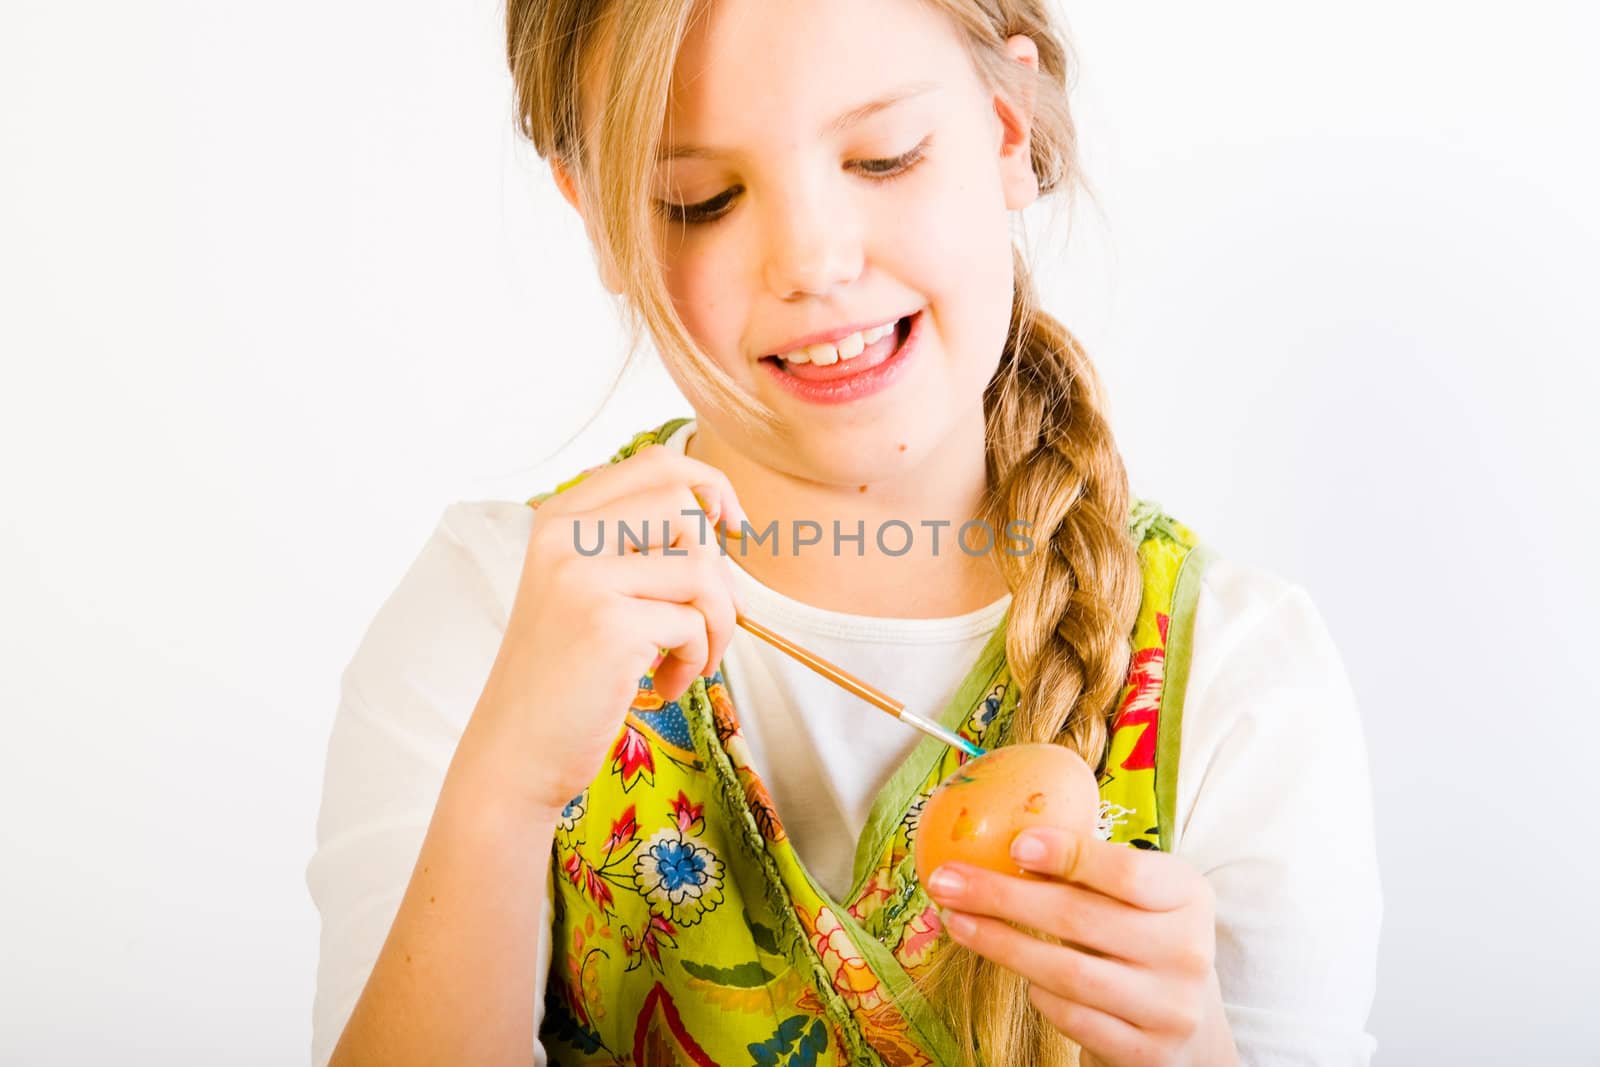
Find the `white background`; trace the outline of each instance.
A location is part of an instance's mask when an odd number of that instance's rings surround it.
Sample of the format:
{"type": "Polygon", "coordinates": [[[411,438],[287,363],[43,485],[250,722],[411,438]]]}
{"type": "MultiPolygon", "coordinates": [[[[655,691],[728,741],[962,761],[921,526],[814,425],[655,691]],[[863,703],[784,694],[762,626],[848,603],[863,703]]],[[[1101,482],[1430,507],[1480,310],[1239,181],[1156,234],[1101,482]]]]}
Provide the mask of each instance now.
{"type": "MultiPolygon", "coordinates": [[[[317,922],[304,884],[338,676],[368,622],[451,500],[524,497],[605,456],[631,432],[688,407],[647,367],[568,448],[617,369],[618,334],[577,224],[514,129],[498,6],[484,0],[141,4],[7,0],[0,12],[0,593],[0,1063],[287,1064],[307,1061],[317,922]]],[[[1081,336],[1105,373],[1134,484],[1231,555],[1287,574],[1310,589],[1340,644],[1360,696],[1372,759],[1386,907],[1374,1031],[1385,1063],[1600,1063],[1592,762],[1600,745],[1594,638],[1600,226],[1594,46],[1600,21],[1583,3],[1476,6],[1362,1],[1309,10],[1285,3],[1073,5],[1080,136],[1104,214],[1086,204],[1047,278],[1046,303],[1081,336]]]]}

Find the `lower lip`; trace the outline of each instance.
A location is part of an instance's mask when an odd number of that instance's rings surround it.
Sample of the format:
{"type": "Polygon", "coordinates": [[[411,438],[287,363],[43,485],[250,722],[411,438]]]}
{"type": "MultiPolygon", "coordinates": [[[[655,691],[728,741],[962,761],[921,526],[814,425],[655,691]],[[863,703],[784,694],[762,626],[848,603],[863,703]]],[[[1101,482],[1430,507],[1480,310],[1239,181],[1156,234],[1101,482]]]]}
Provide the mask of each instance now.
{"type": "Polygon", "coordinates": [[[801,400],[816,404],[833,405],[855,402],[887,388],[899,378],[918,346],[923,328],[925,308],[911,316],[908,336],[896,351],[882,362],[859,373],[827,381],[810,381],[798,378],[786,371],[774,360],[761,360],[762,364],[784,389],[801,400]]]}

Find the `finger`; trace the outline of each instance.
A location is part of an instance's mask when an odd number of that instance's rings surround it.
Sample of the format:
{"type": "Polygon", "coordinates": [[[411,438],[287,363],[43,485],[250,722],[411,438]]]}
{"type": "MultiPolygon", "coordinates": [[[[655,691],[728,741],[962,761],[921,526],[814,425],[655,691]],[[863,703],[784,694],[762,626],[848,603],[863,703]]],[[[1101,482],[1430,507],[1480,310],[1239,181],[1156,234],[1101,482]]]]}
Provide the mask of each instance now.
{"type": "MultiPolygon", "coordinates": [[[[713,529],[732,537],[743,536],[738,529],[737,503],[729,498],[730,490],[719,484],[702,482],[688,486],[688,495],[673,517],[676,525],[694,529],[702,540],[710,540],[713,529]]],[[[680,489],[677,483],[671,483],[673,489],[680,489]]]]}
{"type": "MultiPolygon", "coordinates": [[[[583,561],[597,568],[592,580],[630,599],[657,601],[687,606],[699,614],[704,642],[698,660],[690,661],[676,653],[671,657],[687,666],[685,687],[697,676],[707,677],[716,672],[736,631],[738,605],[729,561],[712,548],[691,541],[684,546],[685,557],[635,554],[583,561]]],[[[674,681],[680,672],[675,666],[657,673],[674,681]]]]}
{"type": "Polygon", "coordinates": [[[599,510],[622,497],[663,484],[672,483],[701,490],[708,511],[713,509],[736,525],[746,518],[730,482],[720,470],[660,444],[651,444],[624,460],[594,468],[581,481],[545,500],[539,509],[559,513],[599,510]]]}
{"type": "Polygon", "coordinates": [[[1050,1025],[1075,1041],[1098,1061],[1135,1066],[1161,1062],[1162,1046],[1159,1038],[1112,1014],[1058,995],[1036,984],[1029,988],[1029,1000],[1050,1025]]]}
{"type": "Polygon", "coordinates": [[[706,613],[709,649],[707,661],[698,674],[709,679],[719,668],[736,633],[738,616],[742,608],[732,573],[732,565],[723,557],[711,556],[704,564],[717,578],[725,592],[725,596],[708,598],[711,610],[706,613]]]}
{"type": "MultiPolygon", "coordinates": [[[[662,484],[612,501],[598,512],[599,533],[610,533],[612,543],[605,548],[614,555],[626,552],[645,552],[663,548],[680,549],[690,545],[708,548],[717,543],[711,529],[713,519],[701,507],[691,489],[677,484],[662,484]]],[[[586,520],[598,513],[584,514],[586,520]]]]}
{"type": "Polygon", "coordinates": [[[707,658],[707,639],[704,618],[692,608],[679,604],[648,600],[636,600],[626,605],[625,609],[641,649],[641,655],[653,659],[663,649],[667,650],[666,656],[654,670],[652,686],[664,700],[677,700],[689,689],[699,665],[707,658]]]}
{"type": "Polygon", "coordinates": [[[1149,911],[1171,911],[1190,903],[1200,893],[1204,878],[1185,862],[1167,853],[1140,849],[1050,827],[1037,826],[1022,832],[1013,843],[1013,858],[1026,869],[1090,888],[1104,895],[1149,911]],[[1018,850],[1022,842],[1032,840],[1043,844],[1043,857],[1026,859],[1018,850]]]}
{"type": "Polygon", "coordinates": [[[1012,927],[1005,921],[955,910],[944,915],[944,924],[952,939],[1059,996],[1113,1016],[1135,1026],[1155,1027],[1163,1022],[1164,991],[1154,973],[1117,959],[1087,954],[1066,946],[1052,944],[1012,927]]]}
{"type": "Polygon", "coordinates": [[[707,547],[718,543],[710,535],[709,525],[690,490],[684,486],[665,484],[646,488],[595,510],[563,511],[541,515],[536,522],[532,535],[564,556],[575,554],[587,558],[624,555],[630,553],[678,555],[682,552],[662,552],[666,548],[680,549],[687,540],[707,547]]]}
{"type": "Polygon", "coordinates": [[[734,635],[737,624],[737,610],[730,565],[726,559],[705,554],[710,550],[702,546],[688,566],[695,570],[706,593],[695,605],[701,614],[706,633],[706,649],[703,661],[685,664],[693,669],[690,682],[694,676],[708,678],[716,672],[734,635]]]}
{"type": "Polygon", "coordinates": [[[1157,959],[1148,924],[1153,916],[1090,889],[1055,880],[1033,880],[961,863],[946,863],[930,876],[928,890],[938,903],[964,912],[1017,922],[1082,948],[1133,962],[1148,963],[1157,959]],[[952,882],[951,875],[959,879],[959,886],[952,882]]]}
{"type": "MultiPolygon", "coordinates": [[[[664,486],[613,503],[613,508],[626,508],[644,516],[675,511],[677,516],[665,516],[648,535],[638,538],[648,546],[640,555],[659,550],[660,555],[694,560],[680,565],[689,569],[692,581],[698,582],[707,595],[694,603],[706,619],[709,655],[696,673],[704,678],[714,674],[734,636],[741,607],[731,565],[721,542],[707,538],[709,523],[680,486],[664,486]]],[[[642,590],[633,595],[650,595],[642,590]]],[[[627,551],[634,551],[630,541],[627,551]]]]}

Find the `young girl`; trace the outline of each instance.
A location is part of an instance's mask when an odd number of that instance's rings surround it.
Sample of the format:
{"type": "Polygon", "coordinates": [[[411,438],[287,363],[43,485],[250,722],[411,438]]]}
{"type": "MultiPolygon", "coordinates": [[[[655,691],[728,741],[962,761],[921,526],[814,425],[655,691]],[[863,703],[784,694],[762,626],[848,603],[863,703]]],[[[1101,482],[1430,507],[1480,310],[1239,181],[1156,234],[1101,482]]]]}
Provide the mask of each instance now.
{"type": "Polygon", "coordinates": [[[1065,93],[1069,52],[1036,0],[509,0],[509,52],[522,124],[589,230],[602,280],[650,335],[695,414],[643,429],[606,462],[522,503],[453,504],[345,670],[309,884],[324,921],[315,1021],[315,1063],[874,1064],[1364,1064],[1380,907],[1363,737],[1339,658],[1305,592],[1264,572],[1214,557],[1182,523],[1133,498],[1084,353],[1063,326],[1038,309],[1010,233],[1014,212],[1079,178],[1065,93]],[[922,800],[964,757],[827,683],[736,626],[736,611],[770,626],[985,747],[1051,741],[1081,754],[1100,780],[1101,824],[1093,837],[1030,830],[1012,848],[1030,879],[949,863],[921,885],[910,860],[922,800]]]}

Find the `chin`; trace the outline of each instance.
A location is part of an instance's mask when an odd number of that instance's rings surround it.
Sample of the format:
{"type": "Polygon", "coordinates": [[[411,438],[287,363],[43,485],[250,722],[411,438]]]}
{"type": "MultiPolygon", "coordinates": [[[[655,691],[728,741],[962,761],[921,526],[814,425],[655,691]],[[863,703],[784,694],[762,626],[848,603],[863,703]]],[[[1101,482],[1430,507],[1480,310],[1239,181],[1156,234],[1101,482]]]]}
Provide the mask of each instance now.
{"type": "Polygon", "coordinates": [[[929,450],[928,437],[939,424],[929,420],[925,411],[909,412],[902,418],[878,416],[871,423],[855,427],[831,426],[810,434],[802,432],[791,438],[790,459],[794,464],[805,468],[803,475],[828,484],[845,485],[869,485],[899,477],[909,466],[922,462],[929,450]]]}

